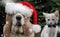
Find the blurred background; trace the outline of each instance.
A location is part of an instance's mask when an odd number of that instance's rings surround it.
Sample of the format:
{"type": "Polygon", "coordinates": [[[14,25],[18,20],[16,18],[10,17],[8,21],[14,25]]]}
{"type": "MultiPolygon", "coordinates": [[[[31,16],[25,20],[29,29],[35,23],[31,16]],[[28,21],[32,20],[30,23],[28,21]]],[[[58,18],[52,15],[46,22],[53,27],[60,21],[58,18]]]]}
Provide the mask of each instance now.
{"type": "MultiPolygon", "coordinates": [[[[51,13],[53,13],[57,8],[60,12],[60,0],[16,0],[16,2],[23,1],[27,1],[31,3],[33,6],[34,4],[35,9],[36,8],[38,15],[38,25],[39,23],[42,27],[43,28],[45,24],[45,19],[43,15],[42,16],[42,12],[51,13]]],[[[6,14],[5,11],[5,7],[1,4],[1,0],[0,1],[0,37],[3,37],[3,27],[5,23],[6,14]]],[[[59,32],[57,37],[60,37],[60,33],[59,32]]],[[[59,21],[58,25],[60,25],[60,18],[59,21]]],[[[31,16],[31,23],[33,19],[32,18],[31,16]]]]}

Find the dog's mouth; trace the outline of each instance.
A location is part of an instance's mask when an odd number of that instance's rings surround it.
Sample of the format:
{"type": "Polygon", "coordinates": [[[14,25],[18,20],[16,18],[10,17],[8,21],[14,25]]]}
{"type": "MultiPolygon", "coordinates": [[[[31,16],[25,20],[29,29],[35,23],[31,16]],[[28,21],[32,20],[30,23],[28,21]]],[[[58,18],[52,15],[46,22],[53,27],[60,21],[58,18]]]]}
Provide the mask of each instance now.
{"type": "Polygon", "coordinates": [[[20,27],[22,27],[22,31],[23,32],[19,31],[19,28],[17,32],[16,30],[16,34],[20,34],[29,36],[32,32],[30,32],[30,28],[28,27],[23,25],[23,27],[19,22],[17,26],[20,27]]]}
{"type": "Polygon", "coordinates": [[[16,26],[22,26],[21,23],[22,22],[18,22],[17,21],[16,26]]]}
{"type": "Polygon", "coordinates": [[[17,16],[16,17],[16,21],[17,21],[15,25],[19,28],[18,29],[16,32],[18,34],[30,35],[32,34],[32,31],[29,29],[31,29],[29,25],[28,26],[29,22],[28,24],[29,20],[25,19],[21,18],[23,17],[17,16]],[[22,26],[22,30],[21,28],[22,26]],[[26,20],[26,21],[25,22],[25,20],[26,20]]]}

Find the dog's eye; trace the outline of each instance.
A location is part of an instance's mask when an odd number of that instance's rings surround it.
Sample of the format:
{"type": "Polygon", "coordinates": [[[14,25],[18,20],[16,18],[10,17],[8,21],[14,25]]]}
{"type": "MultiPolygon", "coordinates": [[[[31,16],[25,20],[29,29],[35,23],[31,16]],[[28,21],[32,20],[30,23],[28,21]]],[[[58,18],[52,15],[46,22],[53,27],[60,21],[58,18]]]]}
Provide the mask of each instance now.
{"type": "Polygon", "coordinates": [[[50,19],[47,20],[50,21],[50,19]]]}
{"type": "Polygon", "coordinates": [[[53,21],[55,20],[53,19],[52,19],[53,21]]]}

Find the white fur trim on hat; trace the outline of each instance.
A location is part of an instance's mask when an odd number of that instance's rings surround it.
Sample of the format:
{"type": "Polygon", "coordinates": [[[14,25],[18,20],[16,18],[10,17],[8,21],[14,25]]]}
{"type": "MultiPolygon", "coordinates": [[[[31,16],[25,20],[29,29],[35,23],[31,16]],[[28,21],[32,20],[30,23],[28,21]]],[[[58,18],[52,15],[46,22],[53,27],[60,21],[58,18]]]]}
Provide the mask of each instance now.
{"type": "Polygon", "coordinates": [[[13,7],[15,7],[15,3],[7,3],[5,7],[5,12],[11,14],[13,14],[13,12],[15,8],[13,7]]]}
{"type": "Polygon", "coordinates": [[[33,23],[32,27],[34,32],[37,33],[41,31],[41,26],[37,24],[38,25],[34,25],[33,23]]]}
{"type": "Polygon", "coordinates": [[[30,17],[31,17],[33,10],[30,8],[22,4],[14,3],[7,3],[5,7],[6,14],[7,13],[11,14],[19,12],[25,16],[30,17]]]}

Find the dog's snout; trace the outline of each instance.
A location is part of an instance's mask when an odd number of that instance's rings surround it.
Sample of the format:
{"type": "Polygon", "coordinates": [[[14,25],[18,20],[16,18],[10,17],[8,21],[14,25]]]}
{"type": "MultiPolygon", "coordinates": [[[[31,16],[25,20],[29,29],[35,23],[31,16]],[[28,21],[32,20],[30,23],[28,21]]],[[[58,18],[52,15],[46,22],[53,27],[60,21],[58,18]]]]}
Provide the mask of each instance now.
{"type": "Polygon", "coordinates": [[[52,24],[52,22],[49,23],[52,24]]]}
{"type": "Polygon", "coordinates": [[[20,16],[16,16],[16,18],[17,20],[21,20],[21,17],[20,16]]]}

